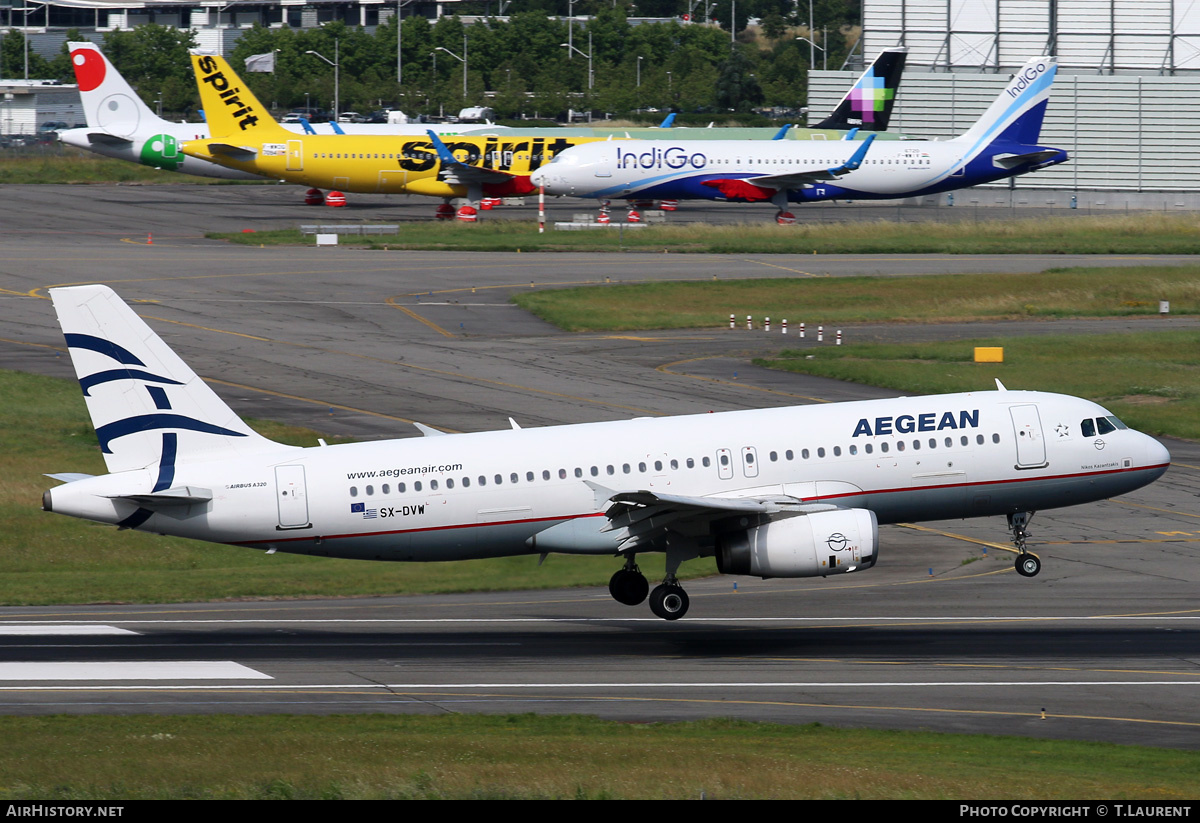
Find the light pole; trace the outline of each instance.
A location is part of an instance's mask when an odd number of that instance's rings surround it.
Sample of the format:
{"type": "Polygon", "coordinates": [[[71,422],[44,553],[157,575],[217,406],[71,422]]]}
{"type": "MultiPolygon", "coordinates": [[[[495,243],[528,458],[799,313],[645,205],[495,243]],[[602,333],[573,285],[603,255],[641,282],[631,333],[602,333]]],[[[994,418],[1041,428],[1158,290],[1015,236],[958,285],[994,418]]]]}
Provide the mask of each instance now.
{"type": "Polygon", "coordinates": [[[643,56],[637,56],[637,80],[636,84],[638,88],[640,88],[641,82],[640,76],[641,74],[641,65],[644,58],[643,56]]]}
{"type": "Polygon", "coordinates": [[[335,38],[335,58],[333,62],[318,52],[313,50],[308,50],[304,53],[315,56],[335,68],[335,88],[333,121],[337,122],[338,117],[340,110],[340,89],[339,40],[335,38]]]}
{"type": "Polygon", "coordinates": [[[589,29],[588,36],[589,48],[588,53],[584,53],[569,43],[563,43],[559,46],[568,48],[570,52],[579,53],[582,57],[586,57],[588,61],[588,86],[590,91],[594,86],[593,66],[592,57],[593,53],[592,42],[592,34],[589,29]]]}
{"type": "Polygon", "coordinates": [[[823,55],[823,69],[826,67],[825,62],[826,51],[824,47],[818,46],[811,40],[807,38],[797,36],[796,40],[808,42],[810,46],[810,71],[814,68],[813,63],[815,56],[812,50],[814,48],[821,50],[823,55]]]}
{"type": "Polygon", "coordinates": [[[24,51],[24,79],[29,80],[29,12],[37,9],[37,7],[29,6],[10,9],[10,20],[12,11],[20,11],[24,13],[23,37],[24,51]]]}
{"type": "Polygon", "coordinates": [[[464,52],[462,57],[443,47],[436,47],[435,51],[442,51],[448,54],[463,63],[463,98],[466,99],[468,94],[467,83],[468,62],[467,37],[465,33],[463,37],[464,52]]]}

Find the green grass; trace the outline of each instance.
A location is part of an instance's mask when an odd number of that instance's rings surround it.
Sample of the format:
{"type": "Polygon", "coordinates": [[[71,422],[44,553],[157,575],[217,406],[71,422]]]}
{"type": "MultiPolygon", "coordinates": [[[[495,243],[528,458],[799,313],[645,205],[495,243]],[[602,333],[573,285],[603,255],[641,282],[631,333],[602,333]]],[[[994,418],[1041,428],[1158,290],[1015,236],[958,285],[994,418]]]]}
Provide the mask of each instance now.
{"type": "MultiPolygon", "coordinates": [[[[539,567],[536,556],[444,563],[385,563],[273,554],[116,528],[41,511],[41,492],[57,483],[42,474],[67,471],[101,474],[106,471],[77,383],[0,370],[0,492],[0,605],[113,602],[178,602],[242,598],[313,597],[507,590],[605,585],[619,565],[618,559],[555,555],[539,567]]],[[[297,445],[315,445],[318,433],[261,421],[247,421],[267,436],[297,445]]],[[[641,566],[652,577],[664,573],[664,558],[651,554],[641,566]]],[[[712,560],[687,564],[689,578],[715,573],[712,560]]]]}
{"type": "Polygon", "coordinates": [[[544,320],[568,331],[622,331],[673,328],[728,327],[729,314],[734,314],[741,329],[748,314],[760,324],[765,317],[810,325],[881,322],[963,322],[979,320],[1156,315],[1162,298],[1170,301],[1173,314],[1200,314],[1200,269],[1200,265],[1113,268],[1099,267],[1059,269],[1023,274],[758,279],[593,286],[517,293],[513,302],[544,320]]]}
{"type": "Polygon", "coordinates": [[[197,184],[230,183],[235,181],[199,177],[161,170],[131,162],[105,157],[79,149],[52,144],[44,147],[35,147],[21,151],[0,151],[0,184],[136,183],[175,184],[197,184]]]}
{"type": "Polygon", "coordinates": [[[862,344],[824,347],[782,352],[781,357],[754,361],[761,365],[921,394],[992,389],[997,377],[1010,389],[1052,391],[1086,397],[1102,404],[1132,427],[1148,433],[1200,440],[1200,332],[1154,332],[1099,335],[1004,338],[903,345],[862,344]],[[977,364],[972,361],[974,346],[1003,346],[1004,364],[977,364]]]}
{"type": "MultiPolygon", "coordinates": [[[[548,231],[539,235],[532,211],[517,220],[498,212],[475,224],[420,222],[401,226],[399,234],[389,237],[341,237],[340,244],[379,249],[406,249],[478,251],[638,251],[728,254],[855,254],[906,253],[991,254],[1030,253],[1053,254],[1187,254],[1200,253],[1200,225],[1194,216],[1151,212],[1132,215],[1051,217],[1029,220],[990,219],[981,221],[903,223],[885,221],[805,222],[802,209],[798,224],[780,227],[770,220],[770,212],[747,207],[745,223],[728,225],[691,224],[655,225],[633,230],[548,231]]],[[[312,244],[315,240],[296,231],[274,231],[243,235],[239,233],[210,233],[208,237],[249,244],[312,244]]],[[[580,202],[579,211],[590,211],[589,203],[580,202]]]]}
{"type": "Polygon", "coordinates": [[[725,720],[664,724],[627,724],[577,716],[403,716],[374,714],[353,716],[6,717],[0,721],[7,743],[0,755],[0,797],[5,800],[268,799],[754,799],[950,799],[973,798],[1185,802],[1200,795],[1200,753],[1095,743],[998,737],[834,729],[819,725],[793,726],[725,720]]]}

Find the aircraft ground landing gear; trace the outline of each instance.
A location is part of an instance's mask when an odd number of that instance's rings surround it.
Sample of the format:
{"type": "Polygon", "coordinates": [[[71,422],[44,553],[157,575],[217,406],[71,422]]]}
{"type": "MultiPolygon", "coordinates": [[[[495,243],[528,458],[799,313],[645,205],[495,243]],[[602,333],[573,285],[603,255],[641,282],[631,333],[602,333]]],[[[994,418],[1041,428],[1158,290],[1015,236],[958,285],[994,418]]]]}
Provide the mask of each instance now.
{"type": "Polygon", "coordinates": [[[684,616],[688,610],[690,601],[685,591],[674,579],[670,580],[656,587],[650,595],[650,606],[652,611],[656,616],[666,620],[676,620],[684,616]]]}
{"type": "Polygon", "coordinates": [[[1015,561],[1015,570],[1024,577],[1034,577],[1040,572],[1041,566],[1040,558],[1033,554],[1028,552],[1026,542],[1029,537],[1028,524],[1035,512],[1018,512],[1007,516],[1009,528],[1012,534],[1012,541],[1019,551],[1015,561]]]}
{"type": "Polygon", "coordinates": [[[610,580],[609,587],[610,594],[616,601],[625,605],[635,606],[640,604],[646,600],[649,590],[648,582],[635,563],[629,562],[626,566],[615,573],[610,580]]]}

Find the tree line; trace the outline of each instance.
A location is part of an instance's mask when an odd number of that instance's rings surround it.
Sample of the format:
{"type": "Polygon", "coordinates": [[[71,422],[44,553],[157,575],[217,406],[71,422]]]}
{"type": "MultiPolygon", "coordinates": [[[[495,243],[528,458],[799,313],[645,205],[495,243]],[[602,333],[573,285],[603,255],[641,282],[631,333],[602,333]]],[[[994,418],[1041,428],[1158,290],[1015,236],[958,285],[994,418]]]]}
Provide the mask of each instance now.
{"type": "MultiPolygon", "coordinates": [[[[332,109],[335,70],[310,50],[338,63],[341,109],[361,111],[396,107],[410,114],[453,113],[464,106],[489,105],[502,117],[554,117],[569,109],[622,113],[645,108],[714,114],[766,106],[797,108],[806,102],[810,52],[817,67],[839,68],[858,38],[856,5],[845,0],[814,0],[814,47],[800,37],[809,37],[807,3],[800,9],[788,0],[743,0],[738,4],[737,36],[730,35],[729,0],[710,6],[710,14],[718,23],[672,21],[629,25],[625,6],[585,0],[574,3],[574,13],[593,16],[572,22],[546,15],[566,13],[566,0],[525,0],[527,10],[468,24],[458,15],[432,21],[420,16],[392,17],[372,31],[338,21],[307,29],[255,27],[245,31],[229,58],[240,73],[249,55],[275,52],[275,72],[241,74],[264,103],[280,111],[304,105],[332,109]],[[757,13],[759,25],[746,28],[746,18],[757,13]],[[397,31],[403,48],[397,61],[397,31]]],[[[148,104],[176,114],[195,111],[198,100],[187,51],[196,45],[192,31],[151,24],[105,33],[99,45],[148,104]]],[[[9,31],[0,47],[0,75],[20,77],[24,69],[24,44],[19,32],[9,31]]],[[[30,54],[30,76],[74,81],[66,48],[52,61],[30,54]]],[[[655,0],[663,14],[676,13],[683,0],[655,0]]],[[[635,11],[640,17],[658,9],[650,0],[642,0],[635,11]]],[[[72,30],[67,39],[89,39],[72,30]]]]}

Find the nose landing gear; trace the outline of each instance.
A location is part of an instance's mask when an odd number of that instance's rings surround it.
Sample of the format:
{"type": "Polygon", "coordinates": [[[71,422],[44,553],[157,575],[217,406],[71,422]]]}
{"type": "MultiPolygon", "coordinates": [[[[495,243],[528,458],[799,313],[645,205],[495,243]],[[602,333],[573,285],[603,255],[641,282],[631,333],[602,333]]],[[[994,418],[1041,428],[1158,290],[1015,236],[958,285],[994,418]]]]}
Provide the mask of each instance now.
{"type": "Polygon", "coordinates": [[[1013,537],[1012,541],[1019,551],[1015,561],[1015,569],[1022,577],[1034,577],[1040,572],[1041,566],[1040,558],[1033,554],[1028,552],[1026,542],[1029,537],[1028,524],[1035,512],[1021,512],[1007,515],[1008,525],[1013,537]]]}

